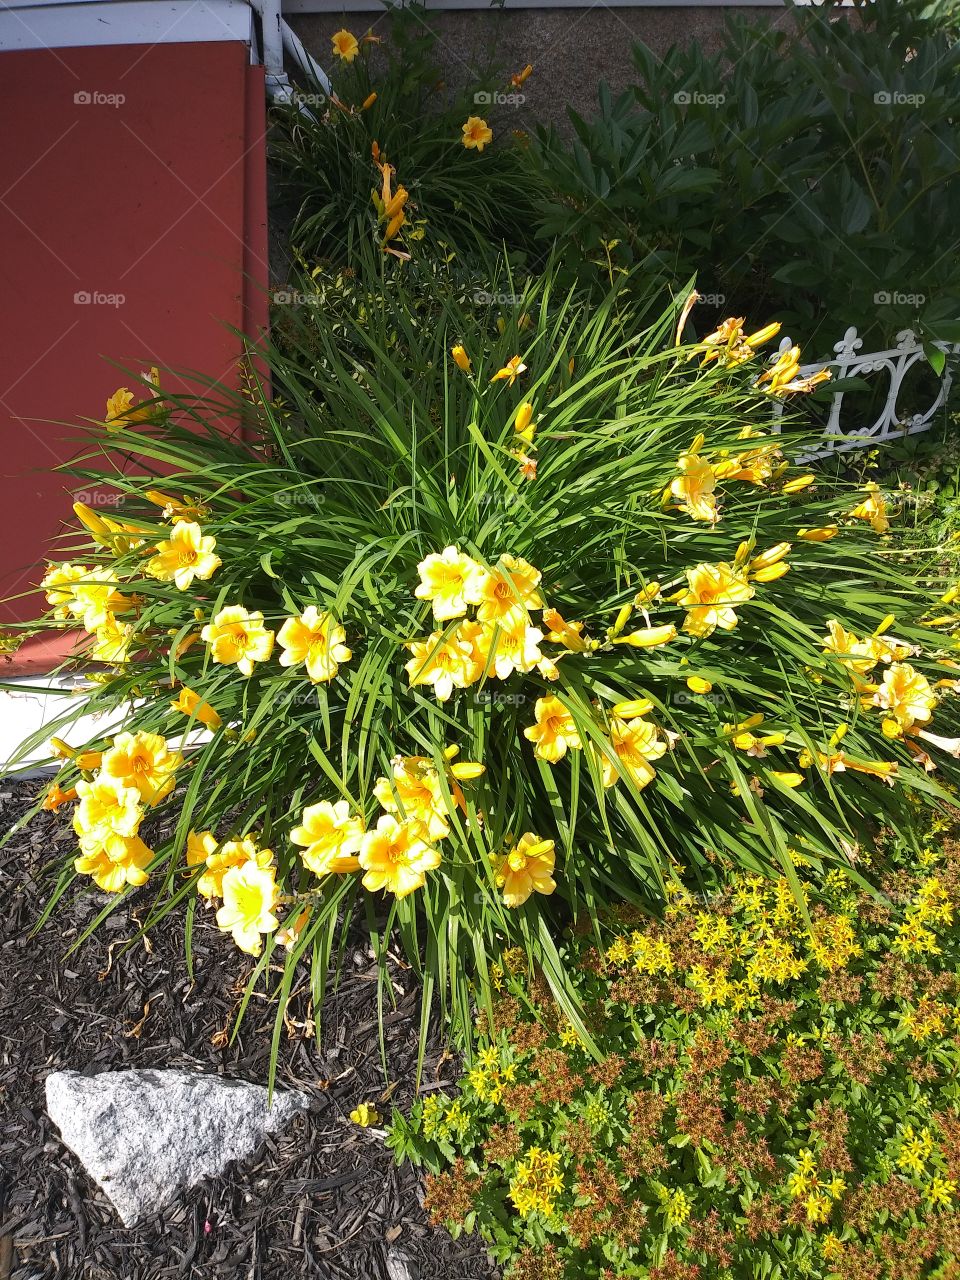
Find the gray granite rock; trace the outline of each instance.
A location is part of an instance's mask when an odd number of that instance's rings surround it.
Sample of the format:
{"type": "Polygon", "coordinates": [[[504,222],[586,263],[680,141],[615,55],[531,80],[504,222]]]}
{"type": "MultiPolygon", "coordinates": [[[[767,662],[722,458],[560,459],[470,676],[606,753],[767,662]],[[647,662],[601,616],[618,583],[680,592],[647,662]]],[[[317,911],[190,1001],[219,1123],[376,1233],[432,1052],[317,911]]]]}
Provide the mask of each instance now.
{"type": "Polygon", "coordinates": [[[307,1096],[295,1091],[275,1090],[270,1110],[266,1088],[211,1075],[160,1069],[108,1071],[88,1076],[72,1071],[54,1072],[46,1078],[47,1108],[63,1139],[112,1202],[124,1224],[129,1226],[166,1205],[180,1190],[221,1171],[228,1162],[252,1154],[266,1135],[284,1128],[294,1113],[308,1107],[307,1096]]]}

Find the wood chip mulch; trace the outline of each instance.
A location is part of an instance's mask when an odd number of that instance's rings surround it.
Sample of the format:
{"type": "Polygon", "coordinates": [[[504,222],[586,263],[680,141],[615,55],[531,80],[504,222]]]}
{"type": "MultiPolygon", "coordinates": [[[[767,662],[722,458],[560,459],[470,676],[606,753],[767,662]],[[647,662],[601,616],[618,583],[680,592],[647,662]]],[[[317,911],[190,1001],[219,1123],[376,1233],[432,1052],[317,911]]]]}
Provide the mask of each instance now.
{"type": "MultiPolygon", "coordinates": [[[[291,1002],[291,1023],[281,1038],[277,1081],[309,1093],[314,1106],[249,1160],[186,1192],[162,1213],[132,1229],[124,1229],[109,1204],[64,1145],[45,1111],[44,1080],[50,1071],[176,1066],[266,1083],[274,1009],[264,998],[252,1002],[235,1043],[227,1039],[251,963],[198,911],[193,940],[195,983],[186,976],[182,914],[175,910],[143,940],[126,950],[146,906],[144,894],[131,897],[78,952],[64,954],[105,900],[95,889],[69,893],[44,929],[30,936],[52,882],[42,869],[74,845],[65,813],[40,815],[0,852],[0,1280],[286,1280],[301,1276],[335,1280],[493,1280],[497,1273],[473,1236],[456,1241],[425,1221],[420,1175],[408,1165],[398,1169],[379,1135],[351,1124],[348,1113],[361,1101],[375,1102],[392,1086],[389,1103],[408,1104],[414,1090],[419,1018],[418,985],[412,973],[396,965],[397,1006],[387,1016],[388,1081],[383,1077],[377,1028],[375,967],[360,937],[348,948],[343,979],[323,1010],[321,1043],[314,1037],[305,993],[291,1002]]],[[[27,811],[42,782],[0,782],[0,833],[27,811]]],[[[422,1087],[450,1086],[457,1064],[433,1042],[428,1045],[422,1087]]]]}

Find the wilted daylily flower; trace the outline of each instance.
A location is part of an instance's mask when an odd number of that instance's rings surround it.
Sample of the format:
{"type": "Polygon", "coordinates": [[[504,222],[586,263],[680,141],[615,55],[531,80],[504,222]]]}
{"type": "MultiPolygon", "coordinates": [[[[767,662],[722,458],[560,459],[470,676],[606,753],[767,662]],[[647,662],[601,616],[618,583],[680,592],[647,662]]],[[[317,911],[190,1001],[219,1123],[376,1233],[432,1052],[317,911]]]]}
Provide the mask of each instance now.
{"type": "Polygon", "coordinates": [[[506,380],[511,387],[519,375],[525,371],[527,367],[522,361],[520,356],[516,355],[509,360],[506,365],[496,372],[491,379],[491,382],[506,380]]]}

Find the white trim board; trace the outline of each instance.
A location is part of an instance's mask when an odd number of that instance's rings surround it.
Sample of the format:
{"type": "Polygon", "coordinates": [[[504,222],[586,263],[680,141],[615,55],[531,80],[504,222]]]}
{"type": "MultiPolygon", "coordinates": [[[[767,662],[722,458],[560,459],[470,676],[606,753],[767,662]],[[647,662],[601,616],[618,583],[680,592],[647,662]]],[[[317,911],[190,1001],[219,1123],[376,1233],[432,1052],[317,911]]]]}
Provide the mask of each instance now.
{"type": "MultiPolygon", "coordinates": [[[[594,0],[506,0],[492,8],[489,0],[424,0],[424,7],[431,11],[484,10],[562,9],[573,8],[601,10],[611,8],[725,8],[738,7],[761,8],[786,8],[786,0],[616,0],[612,3],[598,3],[594,0]]],[[[281,0],[284,15],[327,13],[382,12],[387,6],[376,0],[281,0]]],[[[802,4],[809,0],[797,0],[802,4]]]]}
{"type": "Polygon", "coordinates": [[[5,0],[0,6],[0,51],[129,45],[237,41],[253,47],[253,12],[243,0],[75,0],[71,3],[42,0],[21,4],[5,0]]]}

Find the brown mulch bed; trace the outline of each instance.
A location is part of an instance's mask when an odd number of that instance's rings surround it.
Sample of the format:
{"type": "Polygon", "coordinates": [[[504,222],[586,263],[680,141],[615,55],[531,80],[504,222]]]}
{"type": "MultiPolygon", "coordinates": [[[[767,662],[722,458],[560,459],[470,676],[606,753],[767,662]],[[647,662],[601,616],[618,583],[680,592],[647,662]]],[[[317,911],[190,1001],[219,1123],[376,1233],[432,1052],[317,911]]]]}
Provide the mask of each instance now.
{"type": "MultiPolygon", "coordinates": [[[[198,911],[193,937],[194,983],[186,974],[182,913],[175,911],[133,947],[122,946],[136,933],[146,902],[142,893],[126,901],[82,948],[65,958],[66,951],[105,900],[97,891],[70,892],[42,931],[30,936],[52,882],[42,868],[73,847],[66,817],[43,813],[0,851],[0,1239],[0,1280],[289,1280],[293,1275],[341,1280],[486,1280],[497,1275],[479,1244],[470,1236],[455,1242],[425,1221],[420,1177],[409,1165],[398,1168],[380,1136],[351,1124],[348,1113],[361,1101],[377,1101],[393,1086],[383,1110],[408,1103],[414,1089],[419,1020],[418,987],[412,973],[396,965],[397,1007],[386,1016],[389,1081],[383,1077],[377,1028],[375,968],[360,936],[347,950],[343,979],[324,1007],[320,1043],[313,1035],[306,995],[295,998],[280,1046],[278,1084],[292,1084],[311,1095],[313,1106],[250,1160],[185,1192],[165,1212],[128,1230],[65,1146],[45,1112],[44,1078],[55,1069],[96,1070],[130,1067],[182,1067],[265,1083],[275,1009],[264,999],[252,1001],[237,1040],[229,1044],[229,1031],[251,963],[198,911]]],[[[0,782],[0,832],[5,832],[29,807],[41,782],[0,782]]],[[[433,1042],[426,1053],[424,1088],[449,1085],[457,1065],[433,1042]]]]}

